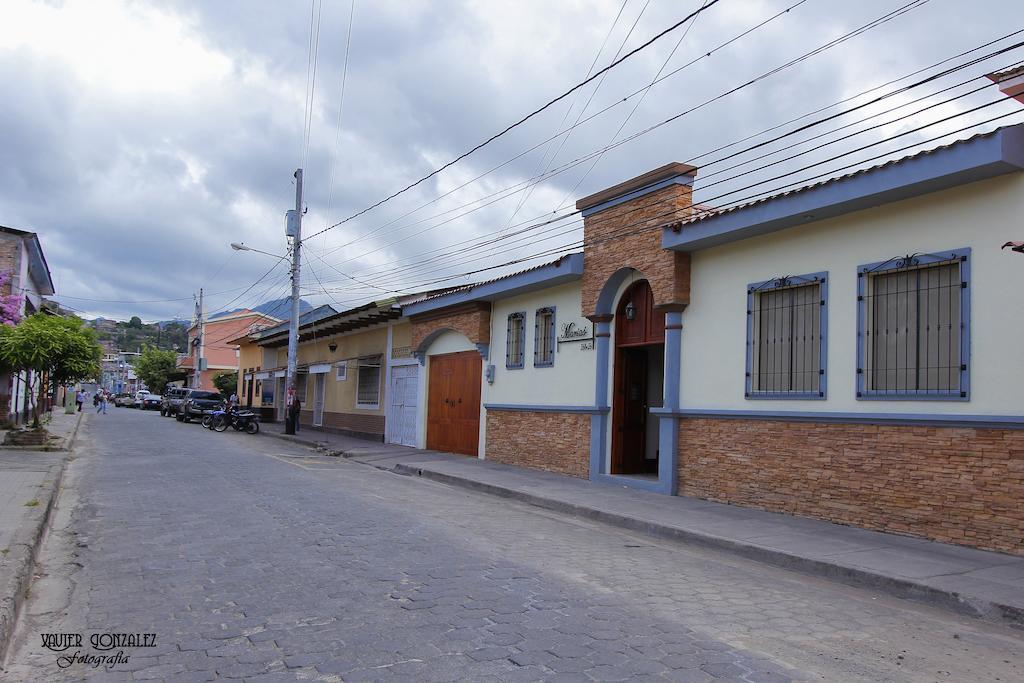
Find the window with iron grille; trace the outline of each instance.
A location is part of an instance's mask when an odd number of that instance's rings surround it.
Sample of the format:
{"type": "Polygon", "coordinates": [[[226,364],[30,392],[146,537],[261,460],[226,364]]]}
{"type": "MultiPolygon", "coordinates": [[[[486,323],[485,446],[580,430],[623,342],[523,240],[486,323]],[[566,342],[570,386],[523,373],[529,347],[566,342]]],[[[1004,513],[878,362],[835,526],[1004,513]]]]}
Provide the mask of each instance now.
{"type": "Polygon", "coordinates": [[[932,254],[914,254],[858,267],[858,399],[908,399],[967,400],[969,393],[968,363],[969,359],[969,248],[957,251],[932,254]]]}
{"type": "Polygon", "coordinates": [[[548,367],[553,366],[556,346],[555,323],[555,307],[546,307],[537,310],[535,316],[534,363],[534,367],[548,367]]]}
{"type": "Polygon", "coordinates": [[[364,408],[378,408],[380,396],[380,360],[360,360],[357,369],[357,406],[364,408]]]}
{"type": "Polygon", "coordinates": [[[747,322],[746,399],[824,399],[826,394],[827,273],[783,277],[748,285],[747,322]]]}
{"type": "Polygon", "coordinates": [[[524,367],[525,345],[525,311],[509,314],[507,321],[506,350],[506,369],[520,369],[524,367]]]}

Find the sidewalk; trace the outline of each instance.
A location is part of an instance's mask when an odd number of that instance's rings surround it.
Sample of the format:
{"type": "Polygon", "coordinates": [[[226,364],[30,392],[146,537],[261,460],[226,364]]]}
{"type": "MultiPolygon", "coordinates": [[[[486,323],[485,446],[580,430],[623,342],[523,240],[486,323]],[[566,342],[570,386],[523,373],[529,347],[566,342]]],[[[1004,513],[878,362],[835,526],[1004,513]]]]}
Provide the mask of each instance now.
{"type": "Polygon", "coordinates": [[[0,447],[0,661],[11,637],[16,616],[31,580],[36,553],[41,543],[60,483],[64,465],[78,428],[80,414],[66,415],[60,410],[46,427],[56,438],[50,442],[45,451],[26,447],[0,447]]]}
{"type": "Polygon", "coordinates": [[[65,451],[70,450],[77,432],[80,416],[86,414],[76,412],[67,415],[62,407],[56,407],[49,414],[49,420],[45,415],[40,417],[43,427],[50,433],[50,438],[45,447],[33,446],[4,446],[3,442],[8,430],[0,428],[0,450],[57,451],[65,451]]]}
{"type": "Polygon", "coordinates": [[[301,432],[298,436],[273,435],[386,470],[423,477],[622,527],[644,534],[718,549],[792,570],[817,575],[954,610],[969,615],[1024,628],[1024,557],[989,552],[804,518],[690,498],[655,494],[629,488],[596,484],[578,478],[498,464],[472,458],[379,443],[322,432],[301,432]]]}
{"type": "Polygon", "coordinates": [[[423,452],[410,447],[400,446],[355,437],[309,429],[300,429],[297,435],[285,435],[283,423],[262,423],[260,434],[270,436],[318,450],[325,455],[349,457],[355,455],[367,456],[374,455],[407,455],[423,452]]]}

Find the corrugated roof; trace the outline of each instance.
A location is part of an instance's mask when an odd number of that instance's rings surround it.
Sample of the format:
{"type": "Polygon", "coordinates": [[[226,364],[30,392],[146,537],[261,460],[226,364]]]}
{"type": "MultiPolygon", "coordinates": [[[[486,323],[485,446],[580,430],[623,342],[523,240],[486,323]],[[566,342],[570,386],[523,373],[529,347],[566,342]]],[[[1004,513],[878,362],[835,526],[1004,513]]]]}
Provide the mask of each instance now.
{"type": "Polygon", "coordinates": [[[1024,75],[1024,65],[1001,71],[994,72],[986,75],[989,79],[997,83],[1001,81],[1019,76],[1024,75]]]}
{"type": "Polygon", "coordinates": [[[854,178],[865,175],[915,159],[927,156],[940,151],[971,143],[976,140],[990,138],[1003,129],[1002,127],[986,133],[981,133],[944,145],[914,153],[903,157],[834,177],[733,206],[720,209],[716,209],[702,215],[670,223],[662,227],[670,229],[675,229],[709,220],[719,216],[738,212],[773,201],[854,178]]]}
{"type": "MultiPolygon", "coordinates": [[[[499,277],[488,280],[461,285],[435,291],[427,294],[417,301],[424,301],[459,292],[468,291],[481,286],[505,280],[517,276],[544,268],[558,265],[565,259],[572,255],[580,252],[572,252],[562,256],[557,259],[499,277]]],[[[412,302],[402,302],[405,303],[414,303],[412,302]]]]}

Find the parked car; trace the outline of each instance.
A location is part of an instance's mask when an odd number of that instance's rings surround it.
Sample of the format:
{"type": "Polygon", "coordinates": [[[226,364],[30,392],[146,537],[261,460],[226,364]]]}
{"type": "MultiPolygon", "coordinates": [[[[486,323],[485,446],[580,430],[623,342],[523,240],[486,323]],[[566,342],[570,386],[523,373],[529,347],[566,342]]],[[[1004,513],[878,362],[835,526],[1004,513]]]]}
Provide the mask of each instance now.
{"type": "Polygon", "coordinates": [[[223,396],[218,392],[206,391],[195,389],[189,389],[187,394],[182,403],[181,408],[177,417],[178,421],[188,422],[194,419],[201,419],[205,410],[212,410],[222,405],[224,401],[223,396]]]}
{"type": "Polygon", "coordinates": [[[186,387],[167,386],[164,392],[160,410],[162,416],[177,416],[180,411],[182,403],[188,392],[186,387]]]}
{"type": "Polygon", "coordinates": [[[116,395],[113,402],[115,406],[120,407],[130,407],[134,401],[134,397],[129,393],[121,393],[116,395]]]}
{"type": "Polygon", "coordinates": [[[131,407],[139,409],[143,408],[143,401],[145,397],[151,393],[147,390],[140,390],[136,392],[133,402],[132,400],[131,407]]]}
{"type": "Polygon", "coordinates": [[[162,396],[150,393],[144,396],[142,400],[143,401],[141,407],[144,410],[160,410],[162,401],[162,396]]]}

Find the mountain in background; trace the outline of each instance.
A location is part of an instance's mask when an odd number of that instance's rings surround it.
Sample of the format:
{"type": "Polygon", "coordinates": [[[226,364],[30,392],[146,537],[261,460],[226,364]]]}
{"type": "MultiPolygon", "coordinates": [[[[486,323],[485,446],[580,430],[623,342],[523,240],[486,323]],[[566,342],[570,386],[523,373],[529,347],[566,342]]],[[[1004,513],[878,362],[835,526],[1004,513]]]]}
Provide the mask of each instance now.
{"type": "MultiPolygon", "coordinates": [[[[266,314],[282,320],[286,318],[290,315],[290,305],[291,301],[290,297],[286,297],[269,301],[248,309],[252,311],[266,314]]],[[[222,311],[208,317],[212,320],[246,309],[239,308],[228,311],[222,311]]],[[[311,304],[304,299],[300,298],[299,305],[300,311],[300,315],[313,308],[311,304]]]]}
{"type": "MultiPolygon", "coordinates": [[[[185,352],[187,345],[187,331],[193,321],[181,319],[166,320],[148,324],[142,322],[138,316],[133,316],[128,322],[101,317],[86,322],[94,329],[100,342],[111,349],[134,351],[150,346],[161,349],[185,352]]],[[[268,301],[250,309],[283,320],[290,316],[290,296],[279,299],[268,301]]],[[[218,311],[207,319],[213,320],[245,309],[239,308],[228,311],[218,311]]],[[[304,299],[300,299],[300,313],[304,313],[312,309],[312,305],[304,299]]]]}

